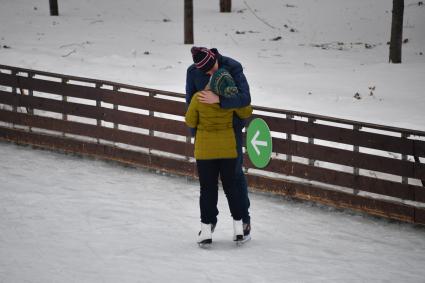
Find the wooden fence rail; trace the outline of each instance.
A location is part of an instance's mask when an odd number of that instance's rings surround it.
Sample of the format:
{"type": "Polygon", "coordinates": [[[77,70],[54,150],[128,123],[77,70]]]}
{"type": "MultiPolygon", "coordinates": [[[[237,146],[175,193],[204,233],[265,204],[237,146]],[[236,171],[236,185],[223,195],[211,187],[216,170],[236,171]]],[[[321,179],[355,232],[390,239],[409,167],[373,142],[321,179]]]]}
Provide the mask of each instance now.
{"type": "MultiPolygon", "coordinates": [[[[185,108],[184,95],[175,93],[104,81],[0,65],[0,139],[105,158],[189,176],[196,176],[193,154],[193,144],[184,121],[185,108]]],[[[250,187],[343,208],[348,208],[394,219],[425,225],[425,132],[347,120],[306,113],[254,106],[254,116],[265,120],[271,129],[273,138],[273,156],[269,165],[261,170],[255,168],[245,155],[245,167],[250,187]]]]}

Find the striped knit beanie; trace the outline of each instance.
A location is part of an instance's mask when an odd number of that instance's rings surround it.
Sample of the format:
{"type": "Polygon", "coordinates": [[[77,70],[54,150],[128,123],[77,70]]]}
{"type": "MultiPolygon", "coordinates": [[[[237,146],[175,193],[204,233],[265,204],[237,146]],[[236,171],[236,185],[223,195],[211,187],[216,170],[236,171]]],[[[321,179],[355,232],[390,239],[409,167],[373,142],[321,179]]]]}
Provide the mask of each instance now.
{"type": "Polygon", "coordinates": [[[203,47],[195,47],[195,46],[191,48],[192,57],[196,67],[198,69],[205,73],[209,71],[214,65],[216,61],[216,56],[210,49],[203,47]]]}
{"type": "Polygon", "coordinates": [[[220,68],[211,76],[209,84],[209,88],[216,94],[221,96],[228,97],[234,95],[238,93],[238,89],[237,88],[234,80],[230,73],[225,69],[224,68],[220,68]]]}

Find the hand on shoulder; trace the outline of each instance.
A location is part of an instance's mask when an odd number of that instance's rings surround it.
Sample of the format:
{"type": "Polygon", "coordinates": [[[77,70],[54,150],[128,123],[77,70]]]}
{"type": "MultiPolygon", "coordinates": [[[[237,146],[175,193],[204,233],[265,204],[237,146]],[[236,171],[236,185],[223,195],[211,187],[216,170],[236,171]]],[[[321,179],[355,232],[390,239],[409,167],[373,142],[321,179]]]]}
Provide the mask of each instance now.
{"type": "Polygon", "coordinates": [[[218,96],[211,91],[207,90],[204,90],[199,92],[198,97],[199,102],[208,104],[212,104],[219,103],[220,101],[218,96]]]}

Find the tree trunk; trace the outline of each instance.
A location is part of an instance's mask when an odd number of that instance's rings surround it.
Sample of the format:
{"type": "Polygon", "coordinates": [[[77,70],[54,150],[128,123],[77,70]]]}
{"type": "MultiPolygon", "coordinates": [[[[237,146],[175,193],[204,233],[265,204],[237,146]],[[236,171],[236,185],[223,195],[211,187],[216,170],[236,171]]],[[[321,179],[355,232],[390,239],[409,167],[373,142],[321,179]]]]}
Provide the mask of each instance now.
{"type": "Polygon", "coordinates": [[[184,44],[193,44],[194,42],[193,29],[193,0],[185,0],[184,3],[184,44]]]}
{"type": "Polygon", "coordinates": [[[49,0],[50,8],[50,15],[53,16],[57,16],[59,15],[58,8],[58,4],[57,0],[49,0]]]}
{"type": "Polygon", "coordinates": [[[220,12],[231,12],[231,7],[232,1],[230,0],[220,0],[220,12]]]}
{"type": "Polygon", "coordinates": [[[404,0],[393,0],[392,20],[391,33],[389,61],[391,63],[401,63],[402,55],[403,20],[404,6],[404,0]]]}

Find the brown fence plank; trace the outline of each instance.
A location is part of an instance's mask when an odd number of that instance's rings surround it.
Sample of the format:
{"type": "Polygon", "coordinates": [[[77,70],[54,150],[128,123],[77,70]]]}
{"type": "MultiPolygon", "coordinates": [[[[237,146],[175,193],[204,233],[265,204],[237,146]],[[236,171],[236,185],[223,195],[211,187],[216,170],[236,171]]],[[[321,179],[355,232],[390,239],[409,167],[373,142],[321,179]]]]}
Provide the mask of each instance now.
{"type": "Polygon", "coordinates": [[[14,87],[18,87],[18,83],[17,78],[16,76],[11,74],[7,74],[0,72],[0,85],[14,87]]]}
{"type": "Polygon", "coordinates": [[[31,133],[20,130],[0,127],[0,139],[16,142],[22,144],[28,144],[56,150],[62,150],[68,152],[89,155],[106,159],[123,162],[129,164],[167,171],[172,173],[185,175],[194,176],[195,169],[194,164],[182,159],[182,160],[161,156],[156,156],[153,161],[151,155],[135,151],[120,148],[101,144],[91,143],[68,138],[59,137],[37,133],[31,133]]]}
{"type": "Polygon", "coordinates": [[[76,122],[70,121],[66,121],[52,118],[13,112],[5,110],[0,110],[0,120],[6,122],[43,129],[61,132],[95,138],[136,146],[142,147],[178,154],[184,156],[193,156],[193,145],[185,142],[178,141],[159,137],[146,135],[127,131],[76,122]]]}
{"type": "Polygon", "coordinates": [[[112,109],[102,108],[103,114],[102,120],[106,121],[135,127],[142,128],[168,133],[185,136],[189,134],[189,130],[184,122],[180,121],[157,117],[122,111],[112,109]]]}
{"type": "MultiPolygon", "coordinates": [[[[371,177],[342,172],[326,168],[324,168],[277,159],[272,159],[269,164],[264,170],[270,172],[274,172],[285,175],[291,176],[338,186],[361,190],[362,191],[409,200],[421,202],[425,202],[425,188],[420,187],[371,177]]],[[[247,168],[255,168],[245,155],[244,163],[247,168]]]]}
{"type": "Polygon", "coordinates": [[[258,106],[253,106],[253,110],[260,111],[267,113],[265,115],[275,116],[277,114],[283,114],[288,116],[297,117],[309,118],[314,120],[342,124],[350,125],[358,127],[363,127],[372,129],[388,131],[403,134],[410,135],[425,136],[425,131],[416,130],[397,127],[383,125],[367,122],[358,121],[341,118],[332,117],[323,115],[309,113],[291,110],[281,109],[268,107],[258,106]]]}
{"type": "Polygon", "coordinates": [[[66,96],[71,97],[102,101],[108,103],[130,107],[154,111],[176,115],[184,116],[185,112],[185,103],[177,101],[170,100],[129,93],[121,91],[117,91],[92,87],[70,84],[64,84],[60,82],[51,81],[4,74],[0,73],[0,85],[2,81],[4,85],[26,89],[31,89],[35,91],[66,96]]]}
{"type": "Polygon", "coordinates": [[[185,116],[185,103],[183,102],[176,101],[159,98],[152,97],[118,91],[117,92],[106,91],[102,93],[102,101],[113,104],[142,109],[181,116],[185,116]]]}
{"type": "Polygon", "coordinates": [[[347,208],[369,213],[373,215],[381,216],[408,222],[415,222],[415,207],[404,204],[388,201],[370,198],[327,189],[306,184],[299,183],[252,174],[248,174],[247,177],[250,185],[259,189],[300,199],[317,202],[340,208],[347,208]]]}
{"type": "Polygon", "coordinates": [[[273,138],[273,148],[275,152],[317,160],[359,168],[403,176],[420,179],[425,179],[425,165],[413,162],[384,157],[341,149],[295,141],[275,138],[273,138]]]}
{"type": "Polygon", "coordinates": [[[65,84],[61,82],[57,82],[39,79],[20,76],[15,76],[14,80],[12,75],[4,74],[0,74],[0,84],[3,82],[8,83],[9,87],[10,86],[16,87],[24,89],[31,89],[34,91],[44,92],[47,93],[60,95],[93,100],[97,100],[101,98],[101,90],[99,89],[79,85],[65,84]]]}
{"type": "Polygon", "coordinates": [[[50,78],[63,79],[79,82],[96,84],[114,86],[118,88],[125,88],[133,90],[138,91],[149,93],[153,93],[167,96],[172,97],[184,98],[185,96],[184,94],[167,91],[148,88],[120,83],[103,80],[87,78],[83,77],[68,75],[61,74],[43,71],[29,69],[16,67],[12,66],[2,65],[0,63],[0,69],[6,69],[13,72],[30,73],[39,76],[52,77],[50,78]]]}
{"type": "Polygon", "coordinates": [[[414,222],[417,224],[425,225],[425,208],[415,208],[415,215],[414,222]]]}
{"type": "Polygon", "coordinates": [[[87,118],[100,119],[103,117],[103,113],[98,107],[94,106],[70,102],[66,102],[61,100],[57,100],[32,96],[20,95],[14,95],[8,92],[0,91],[0,103],[7,104],[19,107],[27,107],[27,108],[43,110],[56,113],[60,113],[78,116],[87,118]]]}
{"type": "Polygon", "coordinates": [[[253,117],[261,118],[266,121],[271,131],[279,132],[298,135],[308,137],[335,142],[381,150],[410,155],[425,157],[425,141],[407,139],[402,142],[401,138],[380,134],[361,131],[354,131],[349,129],[314,123],[310,123],[298,120],[273,117],[255,114],[253,117]]]}
{"type": "Polygon", "coordinates": [[[162,132],[185,136],[189,134],[189,131],[184,122],[180,121],[157,117],[150,117],[146,115],[100,107],[75,103],[44,98],[24,96],[16,96],[8,92],[0,91],[0,103],[42,110],[88,118],[103,120],[107,122],[116,123],[134,127],[149,129],[162,132]]]}

